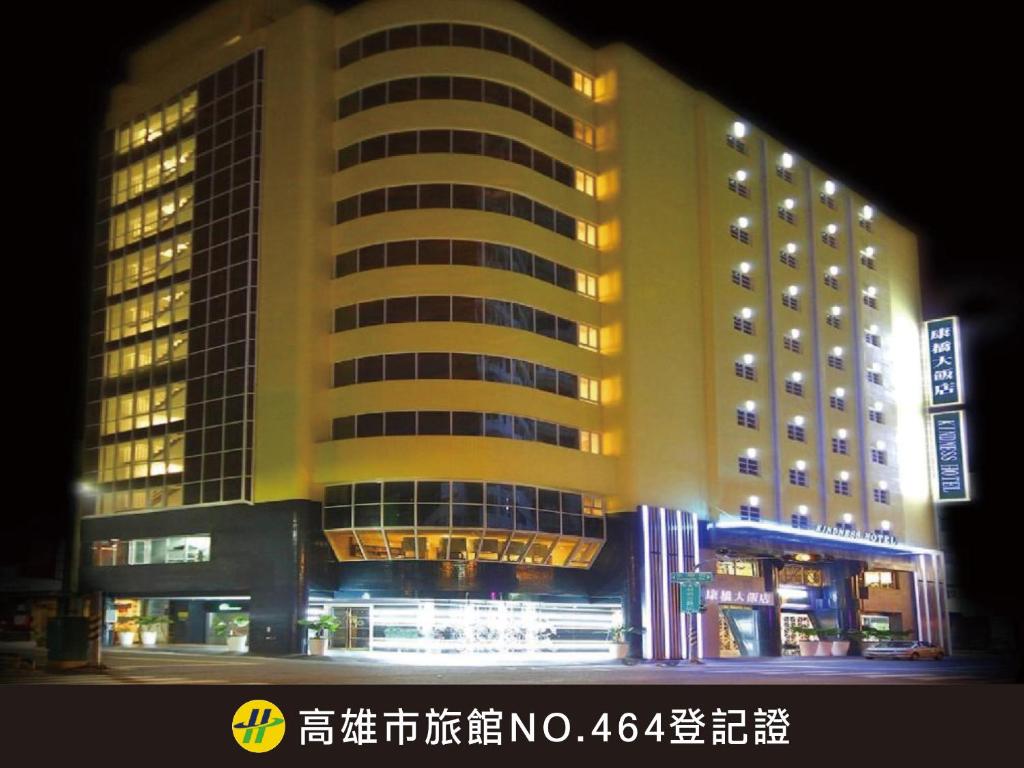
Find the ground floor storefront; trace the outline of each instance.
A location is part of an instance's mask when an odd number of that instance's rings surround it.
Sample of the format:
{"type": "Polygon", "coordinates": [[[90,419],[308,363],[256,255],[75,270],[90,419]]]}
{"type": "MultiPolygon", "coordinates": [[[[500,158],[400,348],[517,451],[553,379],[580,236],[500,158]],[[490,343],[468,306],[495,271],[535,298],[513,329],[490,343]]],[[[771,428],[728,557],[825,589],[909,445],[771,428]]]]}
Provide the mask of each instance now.
{"type": "Polygon", "coordinates": [[[639,644],[645,659],[760,657],[796,655],[832,656],[859,653],[865,645],[893,638],[928,641],[950,652],[950,639],[942,553],[899,544],[888,535],[860,536],[847,532],[813,531],[757,522],[721,520],[711,525],[686,512],[656,508],[642,508],[644,574],[640,580],[643,623],[650,631],[639,644]],[[681,573],[707,573],[701,585],[701,612],[686,614],[680,604],[681,573]]]}

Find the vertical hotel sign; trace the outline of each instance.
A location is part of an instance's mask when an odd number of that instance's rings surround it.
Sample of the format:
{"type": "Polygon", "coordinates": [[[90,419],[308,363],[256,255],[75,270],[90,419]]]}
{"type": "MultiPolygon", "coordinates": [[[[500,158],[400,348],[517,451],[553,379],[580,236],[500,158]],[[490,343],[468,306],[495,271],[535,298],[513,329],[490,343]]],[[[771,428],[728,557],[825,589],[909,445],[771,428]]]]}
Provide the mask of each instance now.
{"type": "Polygon", "coordinates": [[[968,474],[964,417],[963,410],[957,407],[964,405],[961,369],[959,326],[956,316],[925,321],[925,337],[927,345],[928,404],[930,411],[929,421],[933,470],[933,494],[936,502],[969,501],[968,474]]]}
{"type": "Polygon", "coordinates": [[[940,502],[965,501],[969,499],[967,468],[965,451],[966,447],[963,425],[963,412],[959,410],[932,413],[931,420],[935,467],[935,486],[936,500],[940,502]]]}
{"type": "Polygon", "coordinates": [[[929,406],[934,407],[954,406],[963,404],[959,339],[959,329],[956,317],[947,317],[926,322],[926,335],[928,351],[929,406]]]}

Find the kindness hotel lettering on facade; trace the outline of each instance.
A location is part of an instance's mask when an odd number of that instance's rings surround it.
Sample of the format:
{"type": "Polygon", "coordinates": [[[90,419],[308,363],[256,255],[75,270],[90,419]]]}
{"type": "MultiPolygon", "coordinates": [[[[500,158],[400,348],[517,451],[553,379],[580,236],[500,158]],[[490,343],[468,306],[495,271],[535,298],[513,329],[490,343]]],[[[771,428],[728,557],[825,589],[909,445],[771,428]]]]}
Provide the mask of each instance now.
{"type": "Polygon", "coordinates": [[[653,658],[795,653],[796,627],[851,631],[867,625],[947,643],[944,564],[935,542],[915,237],[865,198],[714,99],[686,85],[623,43],[594,49],[515,2],[370,0],[340,13],[312,3],[224,0],[133,53],[125,82],[113,90],[101,145],[93,268],[78,589],[105,594],[108,630],[129,632],[140,615],[163,615],[156,642],[229,642],[270,654],[302,651],[309,638],[298,620],[330,612],[339,619],[332,652],[608,654],[613,625],[645,626],[632,651],[653,658]],[[699,619],[681,615],[672,572],[712,572],[699,619]],[[683,639],[690,628],[700,636],[692,651],[683,639]]]}

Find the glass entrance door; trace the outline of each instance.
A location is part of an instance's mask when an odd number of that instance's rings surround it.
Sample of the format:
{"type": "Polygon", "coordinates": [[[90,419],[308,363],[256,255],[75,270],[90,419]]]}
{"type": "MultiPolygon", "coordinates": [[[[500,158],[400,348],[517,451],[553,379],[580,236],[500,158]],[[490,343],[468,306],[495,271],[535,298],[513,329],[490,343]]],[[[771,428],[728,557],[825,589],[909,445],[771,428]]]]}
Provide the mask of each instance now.
{"type": "Polygon", "coordinates": [[[724,632],[720,632],[720,636],[724,634],[730,635],[723,644],[722,655],[756,656],[761,655],[757,612],[753,608],[721,606],[720,611],[724,632]]]}
{"type": "Polygon", "coordinates": [[[332,610],[335,617],[340,621],[341,625],[331,638],[331,648],[342,650],[369,650],[370,632],[369,607],[340,607],[336,606],[332,610]]]}

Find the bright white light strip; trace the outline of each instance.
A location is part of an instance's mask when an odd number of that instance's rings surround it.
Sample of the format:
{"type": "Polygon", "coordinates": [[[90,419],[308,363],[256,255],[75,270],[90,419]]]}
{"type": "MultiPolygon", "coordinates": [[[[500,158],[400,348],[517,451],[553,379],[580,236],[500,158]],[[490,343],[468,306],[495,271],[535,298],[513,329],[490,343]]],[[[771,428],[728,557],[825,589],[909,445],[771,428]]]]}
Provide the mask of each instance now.
{"type": "Polygon", "coordinates": [[[932,554],[935,550],[910,545],[890,544],[881,542],[837,536],[806,529],[796,529],[782,524],[765,521],[758,522],[735,519],[725,519],[721,516],[715,524],[718,529],[736,529],[749,528],[773,531],[803,538],[808,538],[826,541],[851,543],[859,546],[872,547],[913,554],[932,554]]]}
{"type": "Polygon", "coordinates": [[[917,569],[915,566],[914,579],[914,602],[916,618],[917,640],[924,640],[923,631],[923,627],[921,617],[920,583],[921,579],[917,569]]]}
{"type": "Polygon", "coordinates": [[[565,653],[585,654],[591,659],[609,657],[614,650],[608,638],[611,628],[621,622],[622,613],[619,605],[606,605],[487,600],[419,600],[404,602],[374,604],[374,626],[385,628],[383,637],[373,637],[373,650],[398,655],[445,655],[449,658],[479,657],[487,664],[501,658],[562,658],[565,653]],[[588,632],[592,637],[558,638],[561,631],[588,632]],[[387,627],[399,630],[389,637],[387,627]]]}
{"type": "MultiPolygon", "coordinates": [[[[690,513],[693,538],[693,545],[694,571],[699,570],[700,559],[699,558],[699,552],[698,518],[694,511],[690,513]]],[[[695,617],[697,629],[697,658],[701,660],[704,656],[702,622],[700,614],[695,617]]]]}
{"type": "Polygon", "coordinates": [[[932,634],[930,610],[928,591],[927,562],[926,555],[919,555],[919,566],[921,570],[923,579],[922,590],[922,595],[924,607],[924,615],[926,634],[925,638],[928,642],[932,642],[932,634]]]}
{"type": "Polygon", "coordinates": [[[560,665],[577,662],[592,662],[607,659],[612,659],[615,655],[606,649],[604,653],[592,653],[560,652],[556,653],[534,652],[475,654],[440,653],[436,652],[397,653],[390,651],[379,651],[359,652],[360,657],[399,665],[418,666],[455,666],[475,667],[499,665],[548,663],[560,665]]]}
{"type": "Polygon", "coordinates": [[[652,599],[651,595],[652,581],[650,558],[649,523],[649,508],[644,504],[641,508],[642,514],[643,534],[644,569],[642,616],[643,627],[645,630],[642,635],[643,658],[648,659],[653,659],[653,639],[651,630],[652,624],[652,599]]]}
{"type": "Polygon", "coordinates": [[[938,632],[938,646],[945,648],[944,635],[944,621],[942,613],[942,605],[940,595],[940,589],[938,568],[937,553],[932,553],[931,558],[934,580],[934,591],[936,604],[935,609],[938,632]]]}
{"type": "Polygon", "coordinates": [[[659,507],[661,550],[661,587],[662,595],[664,648],[663,653],[664,658],[669,658],[670,648],[669,596],[669,588],[670,580],[667,565],[666,518],[666,511],[664,507],[659,507]]]}
{"type": "MultiPolygon", "coordinates": [[[[677,529],[677,566],[680,572],[686,570],[682,530],[682,511],[677,509],[675,514],[677,529]]],[[[689,625],[691,617],[679,611],[682,641],[681,644],[683,659],[689,658],[690,644],[689,635],[690,629],[689,625]]]]}
{"type": "Polygon", "coordinates": [[[794,598],[805,599],[809,596],[806,588],[796,587],[780,586],[777,590],[778,596],[785,598],[794,598]]]}

